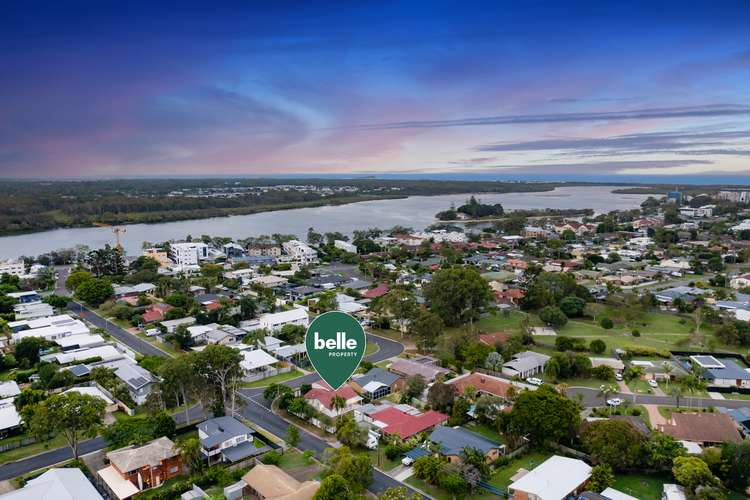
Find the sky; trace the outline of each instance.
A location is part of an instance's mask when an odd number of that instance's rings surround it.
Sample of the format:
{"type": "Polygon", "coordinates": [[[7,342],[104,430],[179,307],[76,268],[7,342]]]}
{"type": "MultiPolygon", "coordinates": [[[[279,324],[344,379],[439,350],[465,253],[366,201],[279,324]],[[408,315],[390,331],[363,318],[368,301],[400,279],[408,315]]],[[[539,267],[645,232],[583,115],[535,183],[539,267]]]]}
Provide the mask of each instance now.
{"type": "Polygon", "coordinates": [[[750,1],[667,2],[535,1],[325,2],[321,1],[207,2],[40,2],[28,0],[0,5],[0,177],[53,178],[86,177],[334,174],[465,175],[642,179],[702,176],[742,178],[750,173],[750,1]]]}

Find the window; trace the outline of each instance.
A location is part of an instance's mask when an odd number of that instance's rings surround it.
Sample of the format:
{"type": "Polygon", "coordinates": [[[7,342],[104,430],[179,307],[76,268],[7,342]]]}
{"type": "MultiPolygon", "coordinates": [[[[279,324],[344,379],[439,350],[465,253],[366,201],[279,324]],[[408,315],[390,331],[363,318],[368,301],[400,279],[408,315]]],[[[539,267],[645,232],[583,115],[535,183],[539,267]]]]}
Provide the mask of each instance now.
{"type": "Polygon", "coordinates": [[[174,466],[169,468],[169,473],[176,473],[179,469],[179,467],[178,466],[174,466]]]}

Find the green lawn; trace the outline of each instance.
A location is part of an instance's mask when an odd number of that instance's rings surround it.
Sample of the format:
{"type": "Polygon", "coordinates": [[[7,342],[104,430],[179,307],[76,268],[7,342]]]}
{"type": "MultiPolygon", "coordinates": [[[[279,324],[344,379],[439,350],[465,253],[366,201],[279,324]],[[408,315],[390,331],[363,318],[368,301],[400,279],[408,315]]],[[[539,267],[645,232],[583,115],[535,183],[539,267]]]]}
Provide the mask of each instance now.
{"type": "Polygon", "coordinates": [[[299,450],[288,450],[281,455],[281,460],[279,464],[279,467],[286,470],[304,467],[311,464],[310,463],[299,450]]]}
{"type": "MultiPolygon", "coordinates": [[[[481,319],[477,324],[480,331],[490,333],[498,331],[504,331],[516,333],[521,331],[521,323],[528,314],[518,311],[511,311],[507,313],[495,313],[481,319]]],[[[542,326],[543,324],[535,315],[531,315],[530,319],[533,326],[542,326]]]]}
{"type": "Polygon", "coordinates": [[[280,383],[297,378],[304,374],[300,371],[295,369],[288,372],[277,375],[260,380],[251,382],[243,383],[242,386],[246,388],[256,388],[265,387],[275,383],[280,383]]]}
{"type": "Polygon", "coordinates": [[[613,488],[622,492],[640,499],[657,499],[661,497],[663,483],[673,483],[674,479],[670,476],[666,474],[661,475],[657,474],[632,474],[617,474],[613,488]]]}
{"type": "Polygon", "coordinates": [[[368,356],[375,353],[379,351],[379,347],[377,344],[368,342],[366,347],[365,356],[368,356]]]}
{"type": "Polygon", "coordinates": [[[503,436],[490,426],[486,424],[482,424],[474,422],[465,425],[464,427],[468,430],[475,433],[483,436],[491,440],[501,443],[505,443],[503,436]]]}
{"type": "Polygon", "coordinates": [[[497,470],[490,479],[489,483],[503,490],[505,490],[512,482],[510,478],[516,474],[519,468],[523,468],[530,471],[549,458],[552,454],[551,452],[535,451],[514,459],[507,465],[497,470]]]}
{"type": "Polygon", "coordinates": [[[401,457],[396,457],[398,458],[394,460],[390,460],[385,456],[384,449],[383,451],[384,446],[381,446],[380,450],[369,450],[364,453],[370,456],[373,466],[385,471],[389,471],[401,464],[401,457]]]}
{"type": "MultiPolygon", "coordinates": [[[[6,451],[0,453],[0,463],[5,463],[19,460],[60,447],[66,446],[66,441],[62,435],[58,435],[48,441],[40,442],[6,451]]],[[[26,434],[5,439],[0,442],[4,443],[16,441],[28,437],[26,434]]]]}

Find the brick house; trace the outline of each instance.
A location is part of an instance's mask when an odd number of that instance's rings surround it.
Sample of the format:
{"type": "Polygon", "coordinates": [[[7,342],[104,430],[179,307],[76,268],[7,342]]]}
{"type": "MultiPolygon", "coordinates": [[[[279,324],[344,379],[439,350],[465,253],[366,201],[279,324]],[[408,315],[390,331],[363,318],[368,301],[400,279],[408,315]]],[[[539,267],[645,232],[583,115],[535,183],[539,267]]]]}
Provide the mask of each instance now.
{"type": "Polygon", "coordinates": [[[166,437],[161,437],[139,447],[130,446],[109,452],[105,455],[110,463],[108,467],[97,472],[112,492],[121,500],[132,496],[139,491],[159,486],[164,482],[185,472],[185,468],[179,451],[172,440],[166,437]]]}

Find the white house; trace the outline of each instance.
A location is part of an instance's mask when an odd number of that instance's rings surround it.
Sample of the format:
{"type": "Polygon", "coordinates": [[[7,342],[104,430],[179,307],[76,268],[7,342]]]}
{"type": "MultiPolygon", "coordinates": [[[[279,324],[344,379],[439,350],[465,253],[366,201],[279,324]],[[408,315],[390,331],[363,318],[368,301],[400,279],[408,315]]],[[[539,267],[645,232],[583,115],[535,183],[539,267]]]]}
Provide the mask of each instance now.
{"type": "Polygon", "coordinates": [[[37,477],[26,482],[22,488],[0,495],[0,499],[6,500],[103,500],[103,498],[79,468],[52,468],[37,477]]]}
{"type": "Polygon", "coordinates": [[[17,260],[7,260],[0,263],[0,275],[4,274],[8,274],[21,277],[26,274],[25,270],[25,266],[23,261],[17,260]]]}
{"type": "Polygon", "coordinates": [[[272,332],[280,330],[284,326],[288,324],[297,325],[307,328],[309,324],[309,319],[307,311],[303,308],[293,308],[293,309],[281,312],[264,314],[259,317],[259,328],[266,328],[272,332]]]}
{"type": "Polygon", "coordinates": [[[531,351],[526,351],[515,354],[511,360],[503,364],[502,369],[502,373],[507,376],[525,378],[532,377],[543,372],[546,362],[551,358],[549,356],[531,351]]]}
{"type": "Polygon", "coordinates": [[[340,240],[335,240],[334,242],[334,246],[339,249],[343,250],[347,252],[356,254],[357,252],[357,247],[353,244],[346,241],[340,240]]]}
{"type": "Polygon", "coordinates": [[[571,497],[580,492],[591,476],[592,467],[581,460],[554,455],[531,471],[524,474],[519,478],[517,473],[512,479],[517,479],[507,487],[513,498],[533,500],[561,500],[571,497]]]}
{"type": "Polygon", "coordinates": [[[243,358],[240,363],[240,365],[244,373],[244,379],[250,381],[258,380],[275,375],[280,372],[272,367],[279,362],[276,358],[267,353],[261,349],[254,350],[245,350],[241,351],[243,358]]]}
{"type": "Polygon", "coordinates": [[[90,334],[89,328],[80,320],[74,320],[74,321],[62,324],[24,330],[17,332],[12,335],[13,340],[16,344],[23,339],[29,337],[40,337],[49,340],[53,340],[64,337],[73,335],[90,334]]]}

